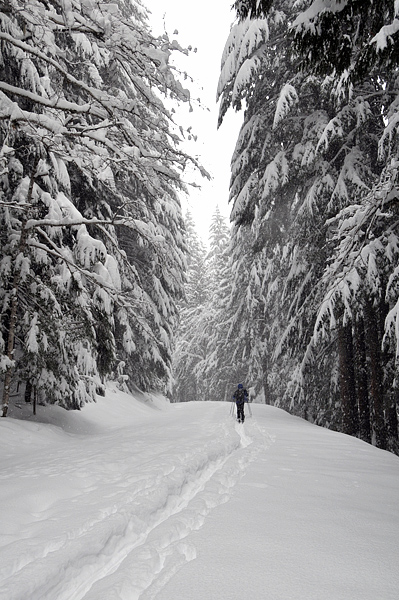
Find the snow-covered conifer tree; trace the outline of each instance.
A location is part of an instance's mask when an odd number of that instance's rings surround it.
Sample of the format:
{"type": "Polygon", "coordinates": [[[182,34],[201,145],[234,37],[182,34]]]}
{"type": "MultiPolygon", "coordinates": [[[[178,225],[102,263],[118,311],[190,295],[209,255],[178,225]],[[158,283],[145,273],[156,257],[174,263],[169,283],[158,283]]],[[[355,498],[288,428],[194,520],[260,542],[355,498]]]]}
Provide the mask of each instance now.
{"type": "MultiPolygon", "coordinates": [[[[359,2],[329,3],[296,3],[274,0],[267,15],[260,5],[237,1],[239,21],[232,30],[223,56],[219,92],[221,99],[221,118],[229,106],[239,109],[244,98],[247,104],[245,119],[233,157],[231,195],[235,233],[236,255],[249,264],[253,280],[261,281],[255,296],[262,308],[266,326],[258,335],[268,345],[269,377],[275,402],[319,423],[358,435],[361,419],[364,439],[369,437],[366,421],[369,417],[374,442],[386,448],[387,426],[392,440],[397,440],[396,401],[388,389],[396,385],[394,346],[396,316],[396,243],[392,234],[397,215],[391,210],[397,184],[395,123],[396,119],[397,76],[393,48],[396,42],[395,15],[386,2],[372,23],[365,24],[359,2]],[[347,37],[347,29],[358,27],[359,37],[351,38],[350,65],[353,71],[346,73],[339,60],[346,60],[344,48],[335,41],[347,37]],[[302,54],[293,53],[290,33],[302,37],[297,47],[302,54]],[[322,28],[331,19],[342,27],[335,38],[335,28],[322,28]],[[334,53],[319,51],[325,40],[334,47],[334,53]],[[388,205],[384,229],[378,212],[388,205]],[[371,367],[367,374],[361,366],[366,356],[371,367]],[[352,266],[357,258],[363,262],[363,271],[352,266]],[[324,64],[335,59],[334,71],[324,64]],[[264,17],[252,24],[250,16],[264,17]],[[366,72],[361,58],[368,57],[366,72]]],[[[248,278],[248,298],[255,289],[248,278]]]]}
{"type": "Polygon", "coordinates": [[[170,52],[179,47],[165,36],[156,40],[148,29],[145,9],[139,0],[121,0],[113,4],[99,4],[91,0],[54,0],[50,2],[10,0],[0,7],[1,69],[0,86],[1,237],[1,369],[5,373],[4,416],[7,410],[12,372],[35,387],[44,400],[55,401],[67,407],[78,407],[93,396],[103,376],[124,363],[133,384],[165,390],[170,379],[171,333],[176,317],[176,300],[181,293],[183,262],[182,222],[177,192],[182,185],[181,175],[189,158],[177,148],[172,119],[161,100],[163,94],[174,100],[188,101],[188,93],[174,77],[169,65],[170,52]]]}
{"type": "Polygon", "coordinates": [[[189,211],[185,218],[186,235],[185,239],[187,251],[186,257],[187,267],[184,298],[179,304],[179,325],[176,335],[176,345],[173,357],[173,370],[175,385],[172,399],[176,402],[181,402],[207,399],[207,384],[202,379],[198,371],[199,367],[206,358],[206,345],[204,341],[204,321],[205,315],[204,308],[208,303],[210,294],[209,279],[206,267],[206,250],[196,231],[194,222],[189,211]]]}
{"type": "Polygon", "coordinates": [[[347,153],[345,169],[352,177],[351,186],[342,186],[343,176],[338,182],[341,192],[345,190],[346,198],[345,207],[332,222],[336,228],[337,244],[332,253],[331,264],[326,268],[323,278],[326,290],[318,315],[319,328],[314,332],[313,341],[320,338],[327,320],[323,320],[323,315],[340,312],[343,320],[350,324],[357,367],[355,371],[356,390],[366,389],[361,381],[363,370],[355,351],[363,348],[369,367],[368,374],[369,406],[358,398],[359,416],[366,440],[370,434],[365,419],[370,414],[373,440],[380,447],[397,448],[398,431],[397,408],[398,354],[395,330],[398,293],[396,279],[398,256],[396,239],[397,213],[394,200],[398,195],[398,144],[397,133],[399,88],[398,51],[399,43],[398,8],[395,3],[383,1],[377,5],[372,2],[361,3],[355,2],[342,3],[340,7],[334,2],[324,6],[313,2],[309,8],[298,15],[292,26],[303,65],[311,72],[324,75],[333,81],[333,94],[342,100],[347,97],[347,104],[328,125],[319,144],[336,144],[337,137],[342,137],[343,123],[347,123],[352,113],[352,122],[358,124],[350,132],[356,131],[357,164],[366,164],[370,155],[374,163],[373,176],[367,180],[361,177],[362,173],[353,163],[354,152],[347,153]],[[373,123],[366,144],[362,141],[359,123],[373,123]],[[364,329],[367,343],[361,342],[364,329]],[[358,186],[363,183],[363,194],[358,186]]]}
{"type": "Polygon", "coordinates": [[[191,217],[187,215],[188,264],[186,301],[181,308],[181,318],[174,358],[176,386],[175,400],[180,401],[193,400],[225,400],[230,398],[237,382],[246,379],[247,371],[243,357],[245,353],[240,336],[237,335],[236,304],[239,299],[233,296],[231,270],[229,229],[217,206],[210,227],[209,251],[207,254],[204,247],[198,239],[191,217]]]}
{"type": "Polygon", "coordinates": [[[206,380],[209,387],[209,396],[214,400],[226,400],[231,398],[232,392],[240,379],[244,379],[241,369],[241,362],[237,357],[236,347],[241,342],[231,335],[232,331],[232,288],[230,247],[230,231],[217,205],[212,218],[209,235],[209,252],[207,258],[207,268],[210,280],[210,293],[207,304],[205,306],[207,327],[203,335],[206,346],[206,356],[201,367],[201,375],[206,380]]]}

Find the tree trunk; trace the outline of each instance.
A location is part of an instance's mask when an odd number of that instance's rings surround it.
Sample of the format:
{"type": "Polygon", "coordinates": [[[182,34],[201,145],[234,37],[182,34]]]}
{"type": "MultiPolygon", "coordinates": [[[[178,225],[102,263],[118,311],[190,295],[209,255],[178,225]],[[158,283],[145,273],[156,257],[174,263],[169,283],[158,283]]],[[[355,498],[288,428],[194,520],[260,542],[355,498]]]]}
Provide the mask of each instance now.
{"type": "Polygon", "coordinates": [[[367,371],[367,360],[364,327],[364,322],[361,317],[355,322],[354,331],[355,365],[355,372],[359,418],[359,438],[371,444],[370,412],[367,371]]]}
{"type": "Polygon", "coordinates": [[[387,432],[389,449],[392,450],[392,445],[394,448],[398,441],[398,433],[399,435],[398,422],[399,391],[399,387],[393,387],[388,396],[386,410],[387,432]]]}
{"type": "Polygon", "coordinates": [[[379,448],[386,449],[387,445],[387,434],[384,413],[383,386],[383,378],[381,361],[380,340],[377,314],[374,306],[371,300],[366,300],[365,307],[365,328],[369,361],[370,399],[370,412],[372,429],[375,437],[375,445],[379,448]]]}
{"type": "Polygon", "coordinates": [[[342,432],[352,436],[358,435],[358,417],[356,401],[355,379],[353,355],[353,347],[351,325],[340,325],[338,332],[338,344],[339,364],[340,386],[340,392],[342,411],[342,432]]]}
{"type": "MultiPolygon", "coordinates": [[[[15,328],[17,320],[18,298],[18,293],[20,278],[20,271],[18,268],[14,276],[11,294],[11,306],[9,324],[8,334],[7,351],[6,355],[9,360],[5,373],[2,409],[2,417],[6,417],[8,410],[11,384],[14,366],[13,358],[14,350],[15,328]]],[[[23,236],[25,229],[21,233],[21,242],[22,240],[23,236]]]]}
{"type": "Polygon", "coordinates": [[[264,394],[265,404],[270,405],[271,403],[271,395],[270,388],[268,382],[268,369],[269,371],[268,358],[265,356],[263,356],[262,363],[262,382],[264,394]]]}
{"type": "Polygon", "coordinates": [[[32,385],[31,381],[28,380],[26,383],[25,392],[25,401],[26,403],[30,403],[31,401],[32,385]]]}

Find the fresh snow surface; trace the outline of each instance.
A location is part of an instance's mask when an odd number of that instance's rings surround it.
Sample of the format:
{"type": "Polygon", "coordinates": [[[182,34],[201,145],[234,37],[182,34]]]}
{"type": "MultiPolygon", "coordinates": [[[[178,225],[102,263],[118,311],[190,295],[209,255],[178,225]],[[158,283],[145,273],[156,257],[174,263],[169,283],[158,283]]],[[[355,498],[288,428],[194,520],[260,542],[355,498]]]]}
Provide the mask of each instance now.
{"type": "Polygon", "coordinates": [[[253,416],[241,426],[229,414],[229,403],[204,402],[170,405],[160,398],[132,397],[112,388],[95,404],[89,404],[79,413],[67,412],[57,407],[38,407],[38,416],[24,421],[16,417],[27,409],[15,407],[10,418],[0,419],[1,470],[0,505],[0,599],[5,600],[281,600],[396,600],[399,596],[399,458],[350,437],[313,426],[278,409],[253,403],[253,416]]]}

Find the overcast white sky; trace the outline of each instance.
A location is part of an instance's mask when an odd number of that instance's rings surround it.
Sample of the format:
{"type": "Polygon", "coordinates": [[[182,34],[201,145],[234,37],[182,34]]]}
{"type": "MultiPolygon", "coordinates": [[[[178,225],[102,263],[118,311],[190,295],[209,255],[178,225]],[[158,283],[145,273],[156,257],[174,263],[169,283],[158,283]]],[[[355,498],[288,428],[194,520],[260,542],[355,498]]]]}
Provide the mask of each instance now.
{"type": "Polygon", "coordinates": [[[197,48],[197,53],[191,52],[188,57],[182,57],[178,64],[194,79],[194,84],[186,83],[193,98],[200,98],[204,108],[199,107],[197,103],[193,104],[194,112],[189,114],[187,108],[182,109],[182,114],[175,118],[184,125],[192,125],[194,134],[198,134],[198,141],[187,144],[184,149],[192,155],[199,156],[201,163],[213,177],[212,181],[201,180],[201,191],[193,190],[187,199],[182,198],[184,208],[188,207],[197,224],[198,233],[207,242],[211,218],[217,205],[228,220],[230,209],[228,202],[230,171],[230,161],[243,117],[231,111],[227,114],[221,128],[217,130],[218,107],[216,103],[216,89],[219,76],[221,56],[234,18],[234,12],[230,10],[234,0],[202,0],[196,3],[185,0],[142,0],[152,13],[150,23],[155,34],[161,33],[165,28],[171,39],[176,39],[181,46],[197,48]],[[176,29],[178,34],[172,35],[176,29]]]}

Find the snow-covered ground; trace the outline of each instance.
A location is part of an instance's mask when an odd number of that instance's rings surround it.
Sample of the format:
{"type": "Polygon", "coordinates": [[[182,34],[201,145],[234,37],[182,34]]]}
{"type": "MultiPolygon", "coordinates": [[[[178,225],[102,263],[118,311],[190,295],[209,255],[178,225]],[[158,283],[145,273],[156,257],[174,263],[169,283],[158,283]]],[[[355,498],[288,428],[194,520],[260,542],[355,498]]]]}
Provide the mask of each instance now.
{"type": "MultiPolygon", "coordinates": [[[[170,405],[159,399],[134,398],[115,390],[109,390],[106,396],[77,414],[54,407],[39,407],[37,420],[0,419],[1,478],[0,493],[0,598],[4,600],[188,600],[396,600],[399,596],[399,459],[355,439],[313,426],[274,408],[252,404],[253,418],[240,425],[229,416],[229,404],[210,402],[170,405]]],[[[14,417],[26,408],[14,409],[14,417]]]]}

